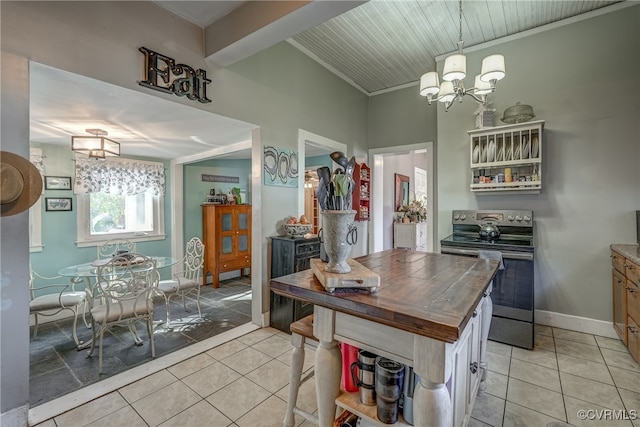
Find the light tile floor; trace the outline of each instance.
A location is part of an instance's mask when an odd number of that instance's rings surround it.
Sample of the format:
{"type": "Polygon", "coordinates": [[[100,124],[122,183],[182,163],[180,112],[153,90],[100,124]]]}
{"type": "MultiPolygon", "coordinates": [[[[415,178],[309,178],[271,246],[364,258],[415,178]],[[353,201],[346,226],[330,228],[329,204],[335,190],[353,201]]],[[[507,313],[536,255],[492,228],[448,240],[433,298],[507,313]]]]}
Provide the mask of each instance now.
{"type": "MultiPolygon", "coordinates": [[[[286,405],[291,346],[290,336],[271,328],[264,328],[239,336],[213,348],[193,354],[179,362],[43,422],[37,427],[104,426],[281,426],[286,405]]],[[[625,411],[626,416],[640,415],[640,368],[619,340],[544,326],[536,326],[536,348],[530,351],[490,341],[488,347],[489,365],[488,388],[477,396],[469,426],[558,426],[570,424],[577,426],[640,426],[640,420],[606,420],[622,413],[603,412],[604,409],[625,411]],[[591,420],[580,420],[581,411],[586,411],[591,420]]],[[[315,412],[315,385],[313,379],[302,385],[298,404],[306,411],[315,412]]],[[[305,371],[313,367],[313,351],[308,350],[305,359],[305,371]]],[[[308,426],[298,416],[297,425],[308,426]]]]}

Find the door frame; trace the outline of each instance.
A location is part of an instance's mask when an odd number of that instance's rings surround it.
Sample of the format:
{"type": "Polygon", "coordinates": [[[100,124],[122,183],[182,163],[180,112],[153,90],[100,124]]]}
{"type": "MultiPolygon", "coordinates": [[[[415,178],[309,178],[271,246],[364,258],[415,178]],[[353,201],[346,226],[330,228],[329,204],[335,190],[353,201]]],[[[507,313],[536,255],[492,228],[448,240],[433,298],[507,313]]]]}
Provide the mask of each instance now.
{"type": "MultiPolygon", "coordinates": [[[[371,237],[369,241],[369,253],[382,251],[384,243],[383,233],[384,229],[384,200],[394,200],[394,194],[384,194],[383,180],[375,178],[383,176],[385,156],[405,154],[412,152],[426,150],[426,165],[422,165],[427,172],[427,251],[434,252],[437,247],[437,237],[435,231],[437,227],[437,217],[434,212],[437,205],[435,189],[435,158],[433,141],[415,144],[369,149],[369,157],[372,161],[372,212],[372,216],[369,233],[371,237]]],[[[413,174],[413,167],[407,174],[413,174]]]]}

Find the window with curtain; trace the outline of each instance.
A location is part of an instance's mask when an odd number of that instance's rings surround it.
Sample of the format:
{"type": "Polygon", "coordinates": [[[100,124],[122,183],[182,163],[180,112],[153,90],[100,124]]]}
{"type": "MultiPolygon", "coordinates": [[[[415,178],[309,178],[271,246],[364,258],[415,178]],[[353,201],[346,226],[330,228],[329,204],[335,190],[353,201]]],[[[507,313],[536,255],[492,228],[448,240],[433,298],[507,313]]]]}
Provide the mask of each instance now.
{"type": "Polygon", "coordinates": [[[164,165],[161,163],[119,158],[99,160],[76,156],[76,161],[74,191],[77,195],[78,246],[88,246],[113,238],[124,238],[132,240],[150,240],[164,238],[164,209],[165,181],[164,165]]]}

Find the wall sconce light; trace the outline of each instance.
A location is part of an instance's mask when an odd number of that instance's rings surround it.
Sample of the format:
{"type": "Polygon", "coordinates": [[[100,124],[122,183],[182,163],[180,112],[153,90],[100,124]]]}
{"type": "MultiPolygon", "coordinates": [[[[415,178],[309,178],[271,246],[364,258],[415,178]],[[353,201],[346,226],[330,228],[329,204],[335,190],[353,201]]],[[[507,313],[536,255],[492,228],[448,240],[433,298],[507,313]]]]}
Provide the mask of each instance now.
{"type": "Polygon", "coordinates": [[[86,154],[91,158],[104,159],[108,156],[120,156],[120,144],[105,137],[108,133],[106,131],[99,129],[86,129],[86,132],[91,134],[94,136],[72,136],[71,147],[72,151],[78,152],[86,154]]]}

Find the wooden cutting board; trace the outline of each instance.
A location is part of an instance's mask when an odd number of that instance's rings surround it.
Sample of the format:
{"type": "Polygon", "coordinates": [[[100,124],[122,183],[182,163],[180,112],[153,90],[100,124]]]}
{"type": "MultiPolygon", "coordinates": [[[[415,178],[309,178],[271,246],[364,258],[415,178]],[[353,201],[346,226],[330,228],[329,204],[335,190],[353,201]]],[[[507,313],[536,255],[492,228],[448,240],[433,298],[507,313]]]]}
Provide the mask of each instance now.
{"type": "Polygon", "coordinates": [[[380,276],[354,260],[350,259],[346,260],[351,267],[351,273],[334,273],[325,271],[325,265],[327,264],[320,259],[310,259],[311,263],[311,268],[314,274],[328,292],[332,292],[337,288],[369,288],[371,293],[375,292],[380,285],[380,276]]]}

